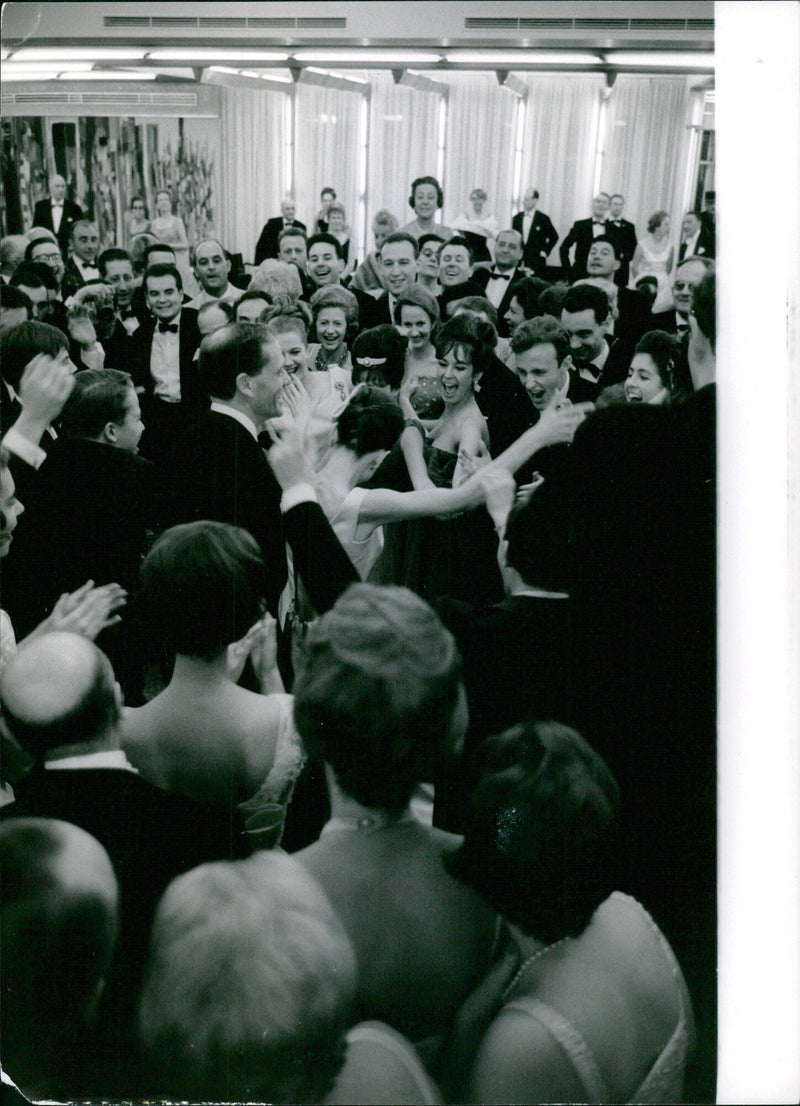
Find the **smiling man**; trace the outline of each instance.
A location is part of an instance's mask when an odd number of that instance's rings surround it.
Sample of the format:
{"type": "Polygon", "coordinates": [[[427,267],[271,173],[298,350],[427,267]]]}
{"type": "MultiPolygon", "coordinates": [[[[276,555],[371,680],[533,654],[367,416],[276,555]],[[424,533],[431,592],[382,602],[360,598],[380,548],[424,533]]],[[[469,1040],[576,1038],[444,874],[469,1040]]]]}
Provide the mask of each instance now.
{"type": "MultiPolygon", "coordinates": [[[[645,331],[655,327],[647,302],[640,292],[619,286],[616,291],[617,316],[610,325],[609,333],[633,346],[645,331]]],[[[620,269],[620,248],[616,240],[608,236],[600,236],[595,238],[590,248],[586,263],[588,279],[616,282],[620,269]]]]}
{"type": "Polygon", "coordinates": [[[385,324],[393,325],[396,301],[417,279],[419,250],[416,239],[410,233],[400,230],[387,235],[378,252],[378,267],[380,278],[385,289],[384,293],[376,299],[370,298],[361,314],[361,322],[362,330],[385,324]]]}
{"type": "Polygon", "coordinates": [[[65,273],[62,283],[62,291],[65,298],[71,295],[85,283],[101,276],[96,262],[99,245],[99,233],[97,225],[86,220],[78,220],[72,227],[70,241],[70,253],[65,268],[65,273]]]}

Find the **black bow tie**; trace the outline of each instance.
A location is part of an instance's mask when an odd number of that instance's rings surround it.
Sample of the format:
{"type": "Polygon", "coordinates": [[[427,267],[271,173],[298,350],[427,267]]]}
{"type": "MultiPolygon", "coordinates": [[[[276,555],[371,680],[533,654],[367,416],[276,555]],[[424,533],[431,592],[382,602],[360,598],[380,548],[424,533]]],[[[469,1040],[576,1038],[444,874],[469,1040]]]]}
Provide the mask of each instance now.
{"type": "Polygon", "coordinates": [[[509,273],[504,273],[497,271],[492,271],[490,274],[490,279],[496,280],[497,279],[510,280],[511,274],[509,273]]]}
{"type": "Polygon", "coordinates": [[[158,328],[159,332],[164,333],[168,332],[173,333],[178,333],[179,328],[177,323],[166,323],[159,321],[158,324],[158,328]]]}

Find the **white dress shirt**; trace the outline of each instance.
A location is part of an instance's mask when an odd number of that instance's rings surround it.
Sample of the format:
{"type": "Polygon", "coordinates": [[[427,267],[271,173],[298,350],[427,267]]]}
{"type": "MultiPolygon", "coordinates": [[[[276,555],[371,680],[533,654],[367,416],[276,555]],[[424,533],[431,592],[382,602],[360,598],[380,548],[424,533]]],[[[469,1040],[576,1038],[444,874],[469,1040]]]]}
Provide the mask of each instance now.
{"type": "MultiPolygon", "coordinates": [[[[170,403],[177,403],[181,400],[180,377],[180,332],[164,332],[160,330],[157,322],[153,335],[150,362],[150,371],[155,382],[154,393],[161,400],[170,403]]],[[[169,323],[180,325],[180,311],[169,323]]]]}
{"type": "Polygon", "coordinates": [[[535,214],[535,211],[523,213],[522,231],[523,243],[527,243],[532,227],[535,214]]]}
{"type": "Polygon", "coordinates": [[[63,216],[64,207],[63,203],[58,203],[53,201],[51,205],[51,215],[54,232],[58,234],[63,216]]]}
{"type": "Polygon", "coordinates": [[[186,306],[190,307],[196,311],[206,304],[223,300],[232,305],[240,299],[243,294],[242,290],[234,286],[229,282],[223,292],[218,296],[214,296],[202,289],[186,306]]]}
{"type": "Polygon", "coordinates": [[[690,238],[685,240],[685,249],[683,257],[683,261],[689,258],[696,254],[698,240],[702,228],[698,228],[697,232],[690,238]]]}
{"type": "MultiPolygon", "coordinates": [[[[486,285],[485,294],[487,299],[491,302],[494,307],[498,308],[509,287],[514,283],[517,278],[517,265],[513,269],[508,271],[508,279],[498,278],[490,278],[486,285]]],[[[491,271],[499,271],[501,270],[495,269],[491,271]]]]}
{"type": "Polygon", "coordinates": [[[84,262],[74,254],[71,255],[72,260],[85,282],[98,279],[101,275],[96,265],[84,262]]]}

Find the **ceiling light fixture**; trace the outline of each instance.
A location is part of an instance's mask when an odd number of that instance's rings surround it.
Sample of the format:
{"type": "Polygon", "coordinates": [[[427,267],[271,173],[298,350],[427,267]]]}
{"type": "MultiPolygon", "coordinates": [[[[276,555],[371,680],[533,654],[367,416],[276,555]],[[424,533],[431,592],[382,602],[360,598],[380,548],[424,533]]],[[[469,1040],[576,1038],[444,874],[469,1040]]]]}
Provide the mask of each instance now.
{"type": "Polygon", "coordinates": [[[70,61],[86,61],[105,60],[109,61],[130,60],[140,60],[144,58],[146,51],[138,48],[104,47],[63,47],[55,48],[33,47],[25,47],[15,52],[13,56],[15,60],[34,61],[45,61],[49,63],[56,63],[70,61]]]}
{"type": "Polygon", "coordinates": [[[72,61],[66,62],[58,62],[55,70],[53,65],[47,66],[42,62],[19,62],[10,58],[3,67],[4,72],[20,74],[36,71],[40,71],[44,68],[53,69],[57,72],[85,72],[92,69],[93,63],[72,61]]]}
{"type": "Polygon", "coordinates": [[[87,73],[59,72],[58,80],[73,80],[78,81],[82,80],[127,81],[152,81],[156,79],[157,74],[152,71],[118,70],[93,70],[87,73]]]}
{"type": "Polygon", "coordinates": [[[487,49],[480,52],[450,52],[445,55],[445,60],[452,64],[472,64],[488,66],[503,65],[512,68],[527,68],[533,65],[600,65],[600,59],[594,54],[587,52],[566,52],[521,50],[512,52],[487,49]]]}
{"type": "Polygon", "coordinates": [[[0,83],[4,84],[8,83],[31,82],[50,80],[57,78],[58,74],[58,70],[50,69],[41,69],[37,71],[19,72],[10,72],[5,65],[0,72],[0,83]]]}
{"type": "Polygon", "coordinates": [[[293,54],[295,60],[301,62],[312,62],[335,63],[355,62],[361,65],[377,63],[385,63],[401,65],[435,63],[442,61],[442,55],[432,51],[423,51],[359,48],[334,50],[318,49],[299,50],[293,54]]]}
{"type": "Polygon", "coordinates": [[[358,78],[348,75],[314,67],[309,66],[304,69],[305,72],[327,77],[332,77],[350,83],[365,85],[368,83],[366,79],[358,78]]]}
{"type": "Polygon", "coordinates": [[[161,48],[148,51],[147,56],[148,60],[169,61],[204,62],[227,61],[232,62],[251,63],[264,61],[269,62],[286,61],[289,55],[285,52],[266,50],[260,50],[213,48],[197,47],[199,48],[161,48]]]}
{"type": "Polygon", "coordinates": [[[696,70],[701,69],[713,69],[715,65],[714,53],[684,52],[663,52],[651,51],[645,52],[623,51],[610,51],[605,53],[606,62],[610,65],[617,66],[655,69],[656,68],[671,68],[696,70]]]}

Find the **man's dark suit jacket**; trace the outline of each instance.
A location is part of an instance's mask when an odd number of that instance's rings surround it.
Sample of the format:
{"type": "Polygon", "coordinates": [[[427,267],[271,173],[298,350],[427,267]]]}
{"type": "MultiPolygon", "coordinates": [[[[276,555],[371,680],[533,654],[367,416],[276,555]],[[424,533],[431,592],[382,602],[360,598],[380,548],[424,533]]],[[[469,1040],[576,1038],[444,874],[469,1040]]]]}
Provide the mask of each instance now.
{"type": "Polygon", "coordinates": [[[607,222],[606,235],[616,243],[619,251],[620,266],[614,278],[615,282],[622,288],[626,288],[629,282],[630,265],[637,246],[637,238],[635,226],[630,220],[620,219],[618,223],[609,218],[607,222]]]}
{"type": "Polygon", "coordinates": [[[270,612],[277,613],[278,600],[287,579],[285,543],[290,542],[296,568],[307,589],[314,608],[321,613],[329,608],[349,583],[357,581],[359,577],[317,503],[301,503],[282,516],[280,510],[281,491],[261,446],[241,423],[226,414],[208,410],[177,441],[166,468],[165,483],[169,524],[209,519],[240,526],[249,531],[260,544],[268,572],[267,600],[270,612]]]}
{"type": "MultiPolygon", "coordinates": [[[[254,264],[258,265],[265,259],[278,257],[279,243],[279,236],[284,227],[284,221],[281,215],[268,220],[262,230],[255,249],[254,264]]],[[[305,224],[297,220],[293,220],[291,226],[302,231],[306,230],[305,224]]]]}
{"type": "Polygon", "coordinates": [[[586,264],[589,252],[594,239],[593,230],[593,220],[589,218],[574,222],[570,230],[559,247],[559,254],[566,278],[571,282],[586,277],[586,264]],[[570,264],[569,253],[573,245],[575,246],[574,261],[570,264]]]}
{"type": "Polygon", "coordinates": [[[133,772],[115,768],[80,768],[50,769],[37,767],[15,787],[15,802],[2,809],[3,820],[18,816],[57,818],[77,825],[96,838],[109,854],[120,888],[119,916],[120,927],[110,978],[101,1003],[92,1057],[87,1055],[87,1069],[79,1072],[84,1084],[73,1089],[80,1097],[97,1095],[140,1099],[140,1087],[127,1081],[135,1079],[133,1025],[152,918],[159,899],[172,879],[202,863],[243,858],[250,854],[249,842],[235,815],[226,810],[208,807],[155,787],[133,772]]]}
{"type": "Polygon", "coordinates": [[[640,292],[622,287],[617,292],[617,301],[618,317],[615,323],[614,332],[614,337],[633,347],[639,339],[647,330],[654,329],[653,318],[647,300],[640,292]]]}
{"type": "MultiPolygon", "coordinates": [[[[713,259],[715,255],[715,236],[713,226],[706,221],[702,222],[693,257],[697,256],[706,258],[713,259]]],[[[684,260],[686,249],[686,245],[685,241],[681,241],[679,248],[679,255],[678,259],[679,263],[684,260]]]]}
{"type": "Polygon", "coordinates": [[[493,354],[479,381],[479,388],[475,395],[476,401],[487,422],[489,432],[491,456],[497,457],[533,424],[535,411],[526,392],[517,375],[493,354]]]}
{"type": "MultiPolygon", "coordinates": [[[[506,289],[500,302],[497,307],[498,317],[498,334],[502,337],[509,337],[510,331],[505,315],[510,305],[512,297],[511,289],[514,283],[534,274],[521,263],[511,272],[506,289]]],[[[488,268],[478,268],[471,274],[470,281],[480,286],[481,294],[485,295],[485,291],[491,276],[492,269],[488,268]]]]}
{"type": "MultiPolygon", "coordinates": [[[[82,208],[72,200],[64,199],[62,217],[57,237],[62,252],[66,255],[69,243],[72,226],[83,217],[82,208]]],[[[35,206],[32,226],[37,226],[45,228],[55,234],[52,216],[52,199],[48,197],[37,202],[35,206]]]]}
{"type": "Polygon", "coordinates": [[[61,293],[65,301],[86,283],[84,277],[77,267],[74,260],[71,255],[67,255],[65,262],[65,271],[61,286],[61,293]]]}
{"type": "MultiPolygon", "coordinates": [[[[548,216],[544,213],[537,210],[533,216],[533,220],[527,241],[523,240],[523,262],[536,276],[542,276],[546,267],[547,258],[558,240],[558,234],[548,216]]],[[[515,214],[512,219],[512,228],[522,235],[525,213],[522,211],[515,214]]]]}
{"type": "Polygon", "coordinates": [[[354,289],[349,289],[359,298],[359,329],[363,331],[380,325],[393,324],[390,312],[389,295],[384,291],[377,298],[354,289]]]}
{"type": "Polygon", "coordinates": [[[469,725],[463,755],[446,767],[436,786],[436,824],[455,832],[463,832],[466,809],[466,786],[472,756],[484,739],[530,717],[574,723],[573,644],[569,600],[527,596],[511,596],[494,605],[479,608],[452,598],[439,599],[436,605],[439,616],[455,637],[464,665],[464,680],[469,710],[469,725]]]}

